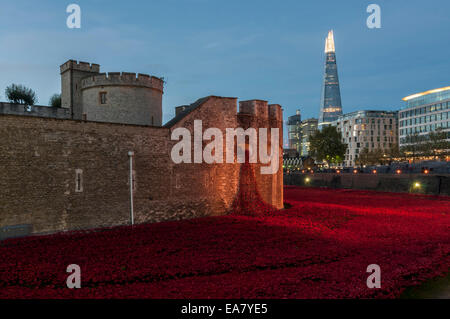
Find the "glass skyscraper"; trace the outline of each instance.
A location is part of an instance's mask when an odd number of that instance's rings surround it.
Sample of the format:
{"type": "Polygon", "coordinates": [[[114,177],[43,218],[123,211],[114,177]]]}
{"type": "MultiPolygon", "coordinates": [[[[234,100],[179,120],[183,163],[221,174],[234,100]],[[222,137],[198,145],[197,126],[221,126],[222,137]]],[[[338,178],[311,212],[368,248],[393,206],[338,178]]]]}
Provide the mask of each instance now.
{"type": "Polygon", "coordinates": [[[319,120],[319,130],[325,125],[330,125],[331,122],[336,120],[342,113],[341,99],[339,81],[336,60],[334,40],[333,31],[331,30],[328,34],[325,44],[325,55],[326,53],[325,67],[324,80],[322,92],[319,120]]]}
{"type": "Polygon", "coordinates": [[[447,141],[450,141],[450,86],[441,88],[411,95],[402,99],[406,102],[399,113],[399,143],[401,148],[410,143],[408,137],[418,135],[418,142],[424,142],[430,132],[434,132],[440,130],[447,133],[447,141]]]}
{"type": "Polygon", "coordinates": [[[301,117],[300,110],[297,110],[295,115],[288,117],[288,137],[289,149],[294,149],[298,152],[300,153],[301,133],[301,126],[300,128],[301,121],[301,117]]]}
{"type": "Polygon", "coordinates": [[[300,155],[303,157],[306,157],[310,155],[310,136],[314,134],[317,130],[318,126],[318,120],[314,118],[309,118],[311,119],[303,120],[301,123],[301,151],[300,155]]]}

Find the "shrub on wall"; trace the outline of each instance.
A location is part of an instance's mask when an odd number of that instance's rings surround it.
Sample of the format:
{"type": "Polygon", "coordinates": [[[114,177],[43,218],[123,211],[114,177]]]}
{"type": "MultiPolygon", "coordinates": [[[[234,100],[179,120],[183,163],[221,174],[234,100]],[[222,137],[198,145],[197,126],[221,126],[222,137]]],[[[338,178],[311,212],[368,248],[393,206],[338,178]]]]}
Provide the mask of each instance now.
{"type": "Polygon", "coordinates": [[[53,95],[52,95],[49,101],[49,105],[53,107],[61,107],[61,94],[55,94],[53,95]]]}
{"type": "Polygon", "coordinates": [[[12,84],[5,89],[5,94],[8,101],[12,103],[19,104],[34,105],[37,101],[37,97],[34,91],[33,90],[22,85],[12,84]]]}

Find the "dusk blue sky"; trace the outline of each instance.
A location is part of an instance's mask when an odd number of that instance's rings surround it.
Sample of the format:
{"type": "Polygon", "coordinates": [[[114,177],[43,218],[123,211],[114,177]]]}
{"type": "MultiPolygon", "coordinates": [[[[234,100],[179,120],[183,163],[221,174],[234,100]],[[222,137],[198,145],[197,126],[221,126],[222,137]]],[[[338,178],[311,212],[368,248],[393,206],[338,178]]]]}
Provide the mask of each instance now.
{"type": "Polygon", "coordinates": [[[343,108],[344,113],[364,109],[396,110],[403,104],[401,100],[404,96],[426,90],[450,85],[450,17],[450,1],[446,0],[300,1],[206,0],[112,1],[90,0],[68,1],[10,1],[0,0],[0,100],[5,101],[4,88],[11,83],[21,83],[34,89],[38,96],[38,104],[47,105],[50,95],[60,91],[59,65],[70,59],[99,63],[103,72],[122,71],[145,73],[163,77],[167,80],[163,102],[164,123],[174,116],[174,106],[195,102],[198,98],[209,95],[232,96],[242,99],[263,99],[283,105],[285,119],[299,108],[303,118],[318,117],[323,74],[324,54],[324,42],[329,29],[334,29],[343,108]],[[82,11],[82,29],[68,29],[66,7],[71,3],[79,4],[82,11]],[[367,6],[373,2],[381,6],[382,29],[367,29],[367,6]]]}

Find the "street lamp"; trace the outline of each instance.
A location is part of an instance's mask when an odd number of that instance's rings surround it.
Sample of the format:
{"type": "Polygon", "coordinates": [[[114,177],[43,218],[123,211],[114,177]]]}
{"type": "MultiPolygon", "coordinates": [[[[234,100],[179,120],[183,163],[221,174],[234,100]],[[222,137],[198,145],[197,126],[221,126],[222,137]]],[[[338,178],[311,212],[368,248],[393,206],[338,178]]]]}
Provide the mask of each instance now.
{"type": "Polygon", "coordinates": [[[128,153],[129,161],[129,176],[130,196],[130,213],[131,225],[134,225],[134,220],[133,201],[133,161],[134,153],[133,151],[129,151],[128,153]]]}

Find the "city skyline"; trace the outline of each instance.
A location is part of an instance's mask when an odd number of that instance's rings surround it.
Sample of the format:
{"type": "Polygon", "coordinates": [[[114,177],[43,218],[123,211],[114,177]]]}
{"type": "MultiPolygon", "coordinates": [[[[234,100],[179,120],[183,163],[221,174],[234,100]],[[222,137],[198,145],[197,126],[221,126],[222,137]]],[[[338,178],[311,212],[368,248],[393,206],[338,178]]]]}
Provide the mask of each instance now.
{"type": "Polygon", "coordinates": [[[216,0],[141,0],[117,1],[95,0],[56,1],[9,0],[0,3],[0,163],[0,300],[18,309],[16,302],[73,300],[80,303],[107,300],[122,307],[120,300],[146,302],[146,309],[169,317],[216,318],[281,318],[300,313],[308,303],[315,312],[340,306],[334,300],[402,299],[412,299],[450,299],[450,117],[449,0],[306,1],[216,0]]]}
{"type": "Polygon", "coordinates": [[[80,30],[71,30],[66,27],[66,4],[48,1],[34,2],[21,0],[15,3],[4,3],[0,12],[0,43],[9,49],[0,52],[0,60],[3,75],[0,79],[0,100],[5,101],[4,88],[11,83],[21,83],[34,89],[38,95],[38,104],[47,104],[51,95],[60,91],[60,86],[58,65],[70,58],[102,64],[105,68],[119,71],[142,72],[164,77],[167,82],[163,102],[164,123],[173,118],[175,106],[191,103],[199,96],[214,94],[224,96],[236,96],[243,100],[257,97],[278,101],[283,107],[286,118],[300,108],[304,118],[317,118],[323,72],[323,37],[332,28],[340,40],[335,44],[339,57],[339,73],[344,113],[364,109],[379,109],[394,110],[402,107],[404,96],[448,85],[447,74],[440,70],[448,70],[450,66],[447,56],[450,44],[444,40],[448,34],[442,27],[448,20],[447,14],[450,4],[446,1],[436,1],[434,6],[424,6],[418,1],[378,2],[381,8],[382,29],[368,29],[366,25],[368,3],[351,4],[328,1],[319,4],[284,1],[276,8],[256,1],[219,3],[199,0],[161,3],[129,2],[126,11],[121,3],[78,1],[82,11],[82,25],[80,30]],[[272,21],[270,29],[260,21],[272,21]]]}

